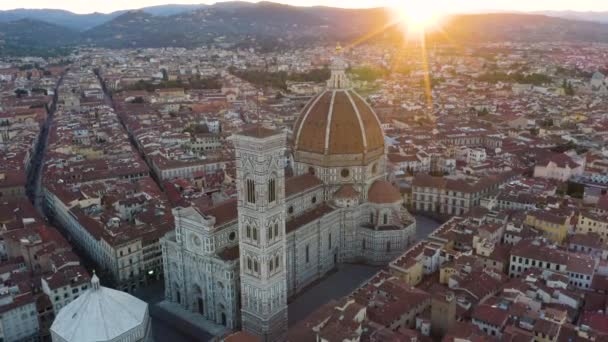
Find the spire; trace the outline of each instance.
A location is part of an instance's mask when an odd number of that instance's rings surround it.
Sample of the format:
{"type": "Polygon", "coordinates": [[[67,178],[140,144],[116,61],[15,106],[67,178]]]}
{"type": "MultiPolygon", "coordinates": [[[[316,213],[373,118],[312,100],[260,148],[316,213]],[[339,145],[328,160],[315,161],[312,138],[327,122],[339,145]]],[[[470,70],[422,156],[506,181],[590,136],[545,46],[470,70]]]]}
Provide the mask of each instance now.
{"type": "Polygon", "coordinates": [[[93,289],[94,290],[98,290],[100,287],[100,281],[95,272],[95,270],[93,270],[93,275],[91,279],[91,285],[93,289]]]}
{"type": "Polygon", "coordinates": [[[347,76],[345,71],[347,67],[347,64],[342,57],[343,49],[339,43],[338,43],[336,47],[336,51],[331,63],[330,68],[331,72],[331,76],[327,83],[327,87],[330,89],[345,89],[350,87],[350,81],[347,76]]]}

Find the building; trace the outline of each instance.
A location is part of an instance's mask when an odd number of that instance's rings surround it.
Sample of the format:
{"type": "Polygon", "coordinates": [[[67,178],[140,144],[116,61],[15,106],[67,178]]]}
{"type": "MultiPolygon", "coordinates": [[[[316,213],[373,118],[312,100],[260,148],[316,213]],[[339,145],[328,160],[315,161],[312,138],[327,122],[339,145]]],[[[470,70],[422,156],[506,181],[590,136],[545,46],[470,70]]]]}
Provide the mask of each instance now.
{"type": "Polygon", "coordinates": [[[18,286],[8,287],[2,284],[2,291],[3,295],[0,301],[0,340],[5,341],[38,341],[39,323],[36,305],[36,299],[31,291],[21,291],[18,286]]]}
{"type": "Polygon", "coordinates": [[[26,198],[26,175],[24,170],[5,170],[7,171],[0,170],[0,197],[5,198],[11,199],[26,198]]]}
{"type": "Polygon", "coordinates": [[[468,212],[472,208],[481,204],[481,199],[497,192],[500,186],[510,181],[516,174],[512,172],[507,172],[502,174],[483,177],[478,179],[453,178],[443,177],[436,177],[425,174],[419,174],[415,175],[412,183],[412,206],[414,210],[418,212],[437,213],[443,215],[463,215],[468,212]]]}
{"type": "Polygon", "coordinates": [[[525,223],[531,227],[542,231],[546,237],[555,242],[562,243],[567,236],[572,227],[571,222],[574,213],[560,213],[543,210],[535,210],[527,213],[525,223]]]}
{"type": "Polygon", "coordinates": [[[498,307],[482,304],[474,309],[472,316],[472,323],[487,335],[494,336],[500,338],[509,318],[509,314],[507,310],[498,307]]]}
{"type": "Polygon", "coordinates": [[[579,213],[578,220],[576,227],[576,231],[583,234],[592,233],[596,233],[600,236],[600,241],[605,242],[608,238],[608,213],[602,213],[584,210],[579,213]]]}
{"type": "Polygon", "coordinates": [[[445,335],[449,329],[453,326],[456,321],[456,298],[453,292],[449,291],[444,291],[446,292],[433,293],[431,300],[431,334],[436,337],[441,337],[445,335]]]}
{"type": "Polygon", "coordinates": [[[585,168],[585,158],[580,158],[574,159],[566,154],[562,153],[553,153],[536,164],[534,168],[534,177],[553,179],[564,182],[573,177],[582,175],[585,168]]]}
{"type": "Polygon", "coordinates": [[[527,239],[519,242],[514,246],[510,253],[510,259],[509,276],[512,278],[521,276],[530,269],[535,269],[547,272],[564,275],[568,278],[568,283],[580,289],[589,289],[595,274],[598,260],[591,256],[559,249],[553,245],[547,243],[540,239],[527,239]]]}
{"type": "Polygon", "coordinates": [[[79,297],[60,311],[51,327],[52,342],[83,342],[122,341],[145,342],[152,341],[150,318],[148,308],[148,304],[126,293],[101,286],[98,276],[94,275],[91,279],[91,287],[79,297]]]}
{"type": "Polygon", "coordinates": [[[377,116],[361,97],[352,90],[345,72],[346,65],[339,57],[332,63],[332,75],[325,91],[312,98],[303,110],[294,127],[293,177],[285,178],[286,133],[260,127],[253,127],[235,135],[237,200],[221,204],[207,211],[192,207],[174,209],[175,229],[163,238],[163,258],[165,273],[166,298],[202,315],[207,319],[235,330],[239,327],[265,340],[281,339],[287,331],[287,299],[344,262],[363,262],[380,265],[385,264],[399,255],[414,241],[415,221],[403,207],[402,198],[398,190],[386,180],[384,138],[377,116]]]}

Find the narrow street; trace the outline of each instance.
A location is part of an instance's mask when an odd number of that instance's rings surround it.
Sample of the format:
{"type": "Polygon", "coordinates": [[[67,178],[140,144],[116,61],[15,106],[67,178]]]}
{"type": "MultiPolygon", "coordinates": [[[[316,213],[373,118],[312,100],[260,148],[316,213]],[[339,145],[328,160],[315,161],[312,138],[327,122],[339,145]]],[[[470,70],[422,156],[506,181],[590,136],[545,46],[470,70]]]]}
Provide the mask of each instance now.
{"type": "Polygon", "coordinates": [[[58,90],[63,81],[65,73],[69,72],[69,67],[58,81],[54,89],[54,93],[52,105],[48,112],[46,120],[42,126],[34,154],[32,157],[29,171],[27,177],[27,183],[26,188],[27,194],[34,206],[40,214],[44,216],[43,200],[43,196],[41,192],[42,174],[42,168],[45,154],[48,142],[49,131],[53,121],[53,117],[57,108],[58,94],[58,90]]]}

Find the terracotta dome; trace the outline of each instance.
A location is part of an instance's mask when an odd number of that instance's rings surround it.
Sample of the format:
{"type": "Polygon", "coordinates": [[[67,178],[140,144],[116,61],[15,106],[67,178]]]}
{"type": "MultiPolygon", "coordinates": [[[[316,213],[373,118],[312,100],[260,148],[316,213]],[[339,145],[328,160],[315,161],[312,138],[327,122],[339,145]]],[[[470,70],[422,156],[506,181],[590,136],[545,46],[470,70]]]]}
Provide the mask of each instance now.
{"type": "Polygon", "coordinates": [[[401,195],[397,189],[390,183],[384,180],[376,180],[371,186],[368,191],[368,201],[372,203],[381,204],[395,203],[401,201],[402,199],[401,195]]]}
{"type": "Polygon", "coordinates": [[[332,65],[332,74],[325,90],[316,96],[305,106],[295,124],[294,129],[294,147],[296,151],[300,151],[328,155],[342,155],[363,154],[384,149],[384,138],[379,119],[369,105],[351,88],[350,83],[344,71],[345,63],[337,57],[332,65]]]}
{"type": "Polygon", "coordinates": [[[378,119],[372,110],[358,94],[350,90],[326,90],[312,99],[301,113],[294,127],[295,145],[295,150],[324,154],[360,154],[384,148],[384,139],[382,130],[378,119]]]}

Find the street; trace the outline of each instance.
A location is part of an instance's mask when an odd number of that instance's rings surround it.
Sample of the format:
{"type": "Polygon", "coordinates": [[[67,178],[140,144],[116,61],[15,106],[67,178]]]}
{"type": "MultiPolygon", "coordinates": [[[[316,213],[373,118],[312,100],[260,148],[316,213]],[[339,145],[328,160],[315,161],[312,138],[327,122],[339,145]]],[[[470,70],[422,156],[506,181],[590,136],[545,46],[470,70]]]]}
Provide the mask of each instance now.
{"type": "Polygon", "coordinates": [[[422,240],[428,237],[428,235],[441,225],[441,224],[434,220],[424,216],[420,215],[415,215],[417,225],[416,226],[416,237],[418,241],[422,240]]]}
{"type": "Polygon", "coordinates": [[[187,342],[209,341],[213,336],[202,330],[175,316],[156,306],[156,304],[164,299],[164,284],[162,280],[151,284],[148,286],[137,290],[134,295],[149,304],[149,310],[151,318],[153,334],[156,341],[187,342]]]}

